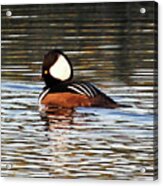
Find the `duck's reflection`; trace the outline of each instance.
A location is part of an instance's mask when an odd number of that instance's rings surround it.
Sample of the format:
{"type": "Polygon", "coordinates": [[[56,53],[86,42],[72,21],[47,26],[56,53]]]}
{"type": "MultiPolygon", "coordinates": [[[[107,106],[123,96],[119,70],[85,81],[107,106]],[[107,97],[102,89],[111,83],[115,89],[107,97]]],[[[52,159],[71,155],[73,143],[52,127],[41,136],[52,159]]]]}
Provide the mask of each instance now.
{"type": "Polygon", "coordinates": [[[50,177],[64,178],[68,178],[72,177],[73,170],[80,174],[80,161],[87,161],[87,152],[84,148],[89,146],[89,141],[90,137],[86,136],[84,142],[81,136],[82,132],[85,132],[85,127],[90,124],[90,122],[96,118],[94,113],[89,113],[85,111],[76,109],[58,108],[52,106],[48,107],[44,106],[40,108],[40,114],[42,119],[46,125],[46,129],[45,133],[47,137],[47,146],[44,148],[49,150],[47,151],[48,159],[48,164],[50,165],[49,170],[50,177]],[[86,159],[82,159],[84,156],[86,159]]]}
{"type": "Polygon", "coordinates": [[[83,111],[81,112],[75,109],[65,108],[60,107],[48,106],[41,105],[39,109],[41,118],[44,121],[46,121],[46,124],[48,128],[47,130],[51,131],[53,129],[71,129],[76,126],[86,125],[90,123],[88,122],[94,122],[92,121],[98,120],[97,115],[97,114],[92,111],[93,112],[87,112],[88,110],[84,112],[83,111]]]}
{"type": "MultiPolygon", "coordinates": [[[[48,148],[49,163],[50,163],[49,171],[50,177],[61,177],[66,175],[65,165],[71,160],[70,156],[68,154],[72,152],[71,145],[71,134],[71,130],[70,129],[74,123],[73,120],[75,110],[71,109],[60,108],[51,106],[41,106],[39,109],[42,121],[45,121],[46,127],[45,133],[47,137],[48,142],[48,146],[45,148],[48,148]]],[[[72,147],[75,148],[75,147],[76,146],[72,147]]]]}
{"type": "Polygon", "coordinates": [[[40,109],[40,115],[42,120],[45,121],[47,126],[50,131],[53,129],[68,129],[68,127],[74,123],[73,120],[73,118],[75,111],[74,109],[61,108],[52,106],[41,106],[40,109]]]}

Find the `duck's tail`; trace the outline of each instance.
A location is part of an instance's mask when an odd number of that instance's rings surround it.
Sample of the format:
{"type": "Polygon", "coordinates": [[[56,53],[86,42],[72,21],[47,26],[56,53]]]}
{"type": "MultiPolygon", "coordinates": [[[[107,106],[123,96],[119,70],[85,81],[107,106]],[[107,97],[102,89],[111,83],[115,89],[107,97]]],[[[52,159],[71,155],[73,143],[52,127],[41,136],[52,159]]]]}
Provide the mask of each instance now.
{"type": "Polygon", "coordinates": [[[119,104],[118,105],[119,107],[126,108],[132,108],[132,106],[131,105],[119,104]]]}

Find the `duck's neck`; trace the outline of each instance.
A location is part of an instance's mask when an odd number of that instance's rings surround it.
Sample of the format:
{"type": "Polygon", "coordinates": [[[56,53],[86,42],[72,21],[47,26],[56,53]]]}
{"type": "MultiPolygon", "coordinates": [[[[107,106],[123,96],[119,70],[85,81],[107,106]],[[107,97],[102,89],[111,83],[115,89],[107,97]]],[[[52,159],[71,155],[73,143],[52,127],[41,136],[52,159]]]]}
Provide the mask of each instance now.
{"type": "Polygon", "coordinates": [[[46,87],[45,85],[46,88],[51,88],[63,86],[63,85],[68,84],[71,82],[72,82],[72,80],[64,81],[56,80],[52,79],[50,80],[50,79],[46,81],[45,79],[45,83],[46,87]]]}

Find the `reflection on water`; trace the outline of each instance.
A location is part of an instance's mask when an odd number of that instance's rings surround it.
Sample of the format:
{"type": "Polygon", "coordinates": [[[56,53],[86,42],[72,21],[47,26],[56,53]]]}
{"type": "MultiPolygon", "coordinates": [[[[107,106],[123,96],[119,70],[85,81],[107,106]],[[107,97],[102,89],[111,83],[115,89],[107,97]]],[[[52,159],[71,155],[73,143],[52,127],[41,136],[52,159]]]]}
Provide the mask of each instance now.
{"type": "Polygon", "coordinates": [[[157,148],[154,144],[155,136],[153,131],[156,127],[156,123],[154,113],[154,96],[156,91],[153,87],[155,84],[155,69],[156,63],[154,47],[153,33],[156,26],[153,20],[154,11],[152,2],[144,4],[149,12],[146,16],[140,16],[137,11],[143,5],[140,3],[134,3],[135,6],[125,3],[120,3],[118,9],[115,3],[107,4],[93,4],[90,8],[90,4],[76,5],[30,5],[30,9],[23,6],[2,6],[2,106],[1,110],[2,116],[2,123],[1,127],[2,135],[2,176],[37,177],[66,178],[88,178],[111,179],[144,180],[152,180],[156,175],[157,169],[155,155],[157,148]],[[100,108],[82,108],[69,109],[46,107],[42,105],[38,106],[38,97],[44,85],[40,79],[42,58],[47,51],[53,48],[57,48],[64,49],[65,53],[69,56],[73,64],[76,78],[88,81],[93,82],[107,94],[117,101],[129,105],[133,108],[106,109],[100,108]],[[9,18],[5,18],[5,11],[9,9],[13,11],[13,17],[9,18]],[[144,167],[146,170],[144,174],[141,170],[144,167]],[[64,6],[66,6],[65,12],[62,11],[64,6]]]}
{"type": "Polygon", "coordinates": [[[2,160],[4,166],[12,162],[13,168],[10,170],[3,169],[3,176],[20,176],[70,178],[87,177],[94,177],[102,179],[145,179],[149,179],[153,174],[153,166],[154,161],[153,142],[154,139],[153,132],[154,127],[152,109],[149,105],[152,105],[152,96],[149,92],[149,98],[139,98],[138,93],[142,96],[141,91],[135,89],[135,94],[138,98],[129,97],[124,93],[125,89],[123,90],[124,98],[118,96],[117,100],[126,102],[133,105],[133,109],[119,109],[81,108],[77,108],[73,110],[41,107],[38,107],[37,99],[40,92],[40,87],[34,88],[34,84],[24,84],[7,83],[3,82],[2,93],[2,115],[3,119],[2,128],[2,160]],[[141,167],[145,167],[147,171],[143,175],[140,171],[141,167]],[[148,106],[143,108],[146,102],[148,106]]]}

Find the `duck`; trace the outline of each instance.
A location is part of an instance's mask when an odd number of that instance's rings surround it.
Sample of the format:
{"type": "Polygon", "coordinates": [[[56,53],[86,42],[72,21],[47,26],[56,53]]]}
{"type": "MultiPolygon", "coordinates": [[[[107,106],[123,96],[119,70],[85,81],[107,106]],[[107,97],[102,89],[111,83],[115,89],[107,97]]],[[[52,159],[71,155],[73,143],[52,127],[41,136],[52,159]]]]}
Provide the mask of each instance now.
{"type": "Polygon", "coordinates": [[[61,108],[66,108],[87,107],[93,107],[110,108],[127,107],[126,105],[120,104],[115,101],[96,87],[93,83],[84,81],[75,81],[74,79],[72,63],[71,62],[65,53],[64,54],[61,50],[53,49],[54,50],[50,50],[46,55],[45,53],[42,66],[42,79],[43,79],[45,83],[45,87],[44,87],[42,92],[39,96],[39,104],[49,106],[53,106],[61,108]]]}

